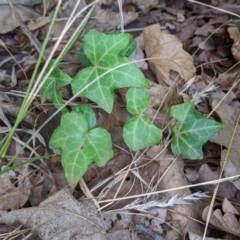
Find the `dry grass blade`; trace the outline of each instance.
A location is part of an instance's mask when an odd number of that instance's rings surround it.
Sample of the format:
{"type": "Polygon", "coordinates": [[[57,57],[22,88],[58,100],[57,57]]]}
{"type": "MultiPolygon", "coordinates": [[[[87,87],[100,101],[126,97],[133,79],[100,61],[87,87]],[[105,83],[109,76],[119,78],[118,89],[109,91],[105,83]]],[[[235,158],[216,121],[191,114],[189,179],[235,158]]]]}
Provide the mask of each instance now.
{"type": "Polygon", "coordinates": [[[189,200],[195,201],[200,200],[205,198],[209,198],[209,196],[205,193],[200,192],[196,192],[188,196],[178,198],[178,195],[175,195],[171,198],[167,200],[160,200],[158,201],[156,200],[145,203],[140,204],[142,200],[138,199],[134,200],[131,204],[125,206],[123,209],[130,210],[134,210],[144,212],[146,212],[148,209],[156,207],[162,207],[160,208],[170,207],[176,205],[191,204],[191,203],[187,201],[191,201],[189,200]]]}

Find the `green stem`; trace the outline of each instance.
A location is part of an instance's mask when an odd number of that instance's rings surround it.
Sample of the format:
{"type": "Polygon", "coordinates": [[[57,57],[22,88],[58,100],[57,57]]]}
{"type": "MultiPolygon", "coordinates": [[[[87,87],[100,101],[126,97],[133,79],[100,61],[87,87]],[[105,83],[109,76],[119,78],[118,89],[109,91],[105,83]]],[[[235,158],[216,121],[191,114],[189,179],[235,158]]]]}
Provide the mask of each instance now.
{"type": "MultiPolygon", "coordinates": [[[[96,1],[88,12],[87,14],[70,39],[58,57],[55,61],[54,64],[50,70],[45,76],[46,80],[50,74],[54,69],[61,61],[72,46],[81,33],[93,11],[97,1],[96,1]]],[[[23,102],[25,105],[22,104],[19,114],[20,116],[20,112],[24,116],[21,118],[18,116],[14,125],[14,126],[7,136],[7,138],[0,152],[0,158],[4,156],[5,156],[6,153],[12,138],[17,127],[24,117],[27,110],[31,103],[27,102],[28,96],[31,89],[28,86],[28,90],[24,99],[25,101],[23,102]]],[[[25,147],[40,130],[54,117],[57,113],[61,111],[61,107],[57,112],[50,117],[41,125],[33,136],[27,141],[25,145],[21,147],[17,154],[11,159],[10,164],[8,164],[8,166],[12,163],[25,147]]],[[[41,62],[42,61],[39,61],[39,66],[41,62]]],[[[31,80],[35,78],[32,77],[31,80]]],[[[57,9],[56,12],[58,11],[57,9]]],[[[32,83],[31,86],[32,88],[32,83]]],[[[4,139],[5,140],[6,136],[4,139]]]]}
{"type": "Polygon", "coordinates": [[[8,134],[6,140],[5,140],[1,150],[0,151],[0,163],[1,161],[1,157],[2,159],[5,155],[8,149],[13,136],[17,128],[20,123],[24,118],[29,107],[33,100],[32,101],[28,101],[29,94],[31,90],[39,68],[47,45],[48,44],[48,40],[50,36],[52,30],[59,10],[61,5],[61,1],[59,1],[54,14],[49,28],[45,39],[43,43],[42,48],[40,53],[31,78],[22,104],[15,122],[14,125],[11,130],[8,134]]]}

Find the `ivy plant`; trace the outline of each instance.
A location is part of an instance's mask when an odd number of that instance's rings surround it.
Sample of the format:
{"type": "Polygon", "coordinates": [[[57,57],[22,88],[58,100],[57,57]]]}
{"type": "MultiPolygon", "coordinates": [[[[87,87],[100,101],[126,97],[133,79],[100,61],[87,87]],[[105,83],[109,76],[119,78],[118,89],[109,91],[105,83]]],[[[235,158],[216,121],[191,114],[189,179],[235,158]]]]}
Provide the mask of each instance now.
{"type": "Polygon", "coordinates": [[[154,125],[147,116],[143,113],[148,107],[149,96],[145,90],[141,88],[131,88],[127,91],[126,98],[127,103],[126,106],[127,111],[135,116],[129,119],[125,124],[123,128],[123,137],[125,142],[129,148],[135,151],[141,150],[148,147],[152,146],[158,143],[162,136],[161,130],[154,125]]]}
{"type": "Polygon", "coordinates": [[[174,135],[172,139],[171,146],[172,151],[175,155],[180,153],[184,155],[182,156],[187,159],[203,159],[202,145],[206,143],[210,138],[223,128],[223,125],[213,120],[208,119],[196,111],[193,102],[187,102],[185,103],[173,106],[170,108],[170,112],[171,116],[177,120],[177,124],[173,127],[173,131],[174,135]]]}
{"type": "MultiPolygon", "coordinates": [[[[45,81],[41,89],[40,88],[41,101],[44,102],[47,100],[51,100],[55,106],[56,108],[60,108],[64,103],[64,102],[61,95],[60,88],[65,86],[71,83],[72,79],[69,75],[65,73],[57,67],[56,67],[49,76],[47,81],[45,81]]],[[[51,68],[55,60],[51,60],[46,70],[46,73],[51,68]]],[[[62,110],[62,112],[68,112],[68,110],[65,106],[62,110]]]]}
{"type": "Polygon", "coordinates": [[[109,113],[112,111],[114,99],[114,90],[120,88],[129,87],[150,88],[150,85],[142,73],[134,63],[132,63],[130,59],[126,57],[126,49],[129,49],[130,35],[125,33],[119,34],[114,34],[106,35],[93,29],[86,34],[83,39],[83,51],[82,56],[85,60],[84,62],[86,65],[86,58],[89,60],[86,68],[77,73],[72,82],[71,85],[73,93],[80,96],[85,97],[98,104],[102,108],[109,113]]]}
{"type": "MultiPolygon", "coordinates": [[[[77,51],[76,56],[85,68],[78,72],[74,78],[72,79],[58,68],[53,71],[48,80],[43,86],[40,92],[42,100],[48,99],[53,101],[54,105],[58,108],[64,102],[60,93],[60,88],[70,83],[73,92],[75,96],[87,98],[109,113],[112,111],[114,100],[114,90],[121,88],[128,88],[126,95],[126,109],[129,113],[130,117],[125,123],[123,127],[123,138],[126,144],[131,150],[136,151],[141,150],[159,143],[162,136],[161,130],[154,125],[151,121],[144,113],[148,106],[149,96],[145,89],[150,89],[150,85],[136,65],[132,62],[128,58],[136,47],[136,42],[130,38],[129,34],[117,32],[107,35],[91,29],[84,37],[82,43],[83,47],[77,51]]],[[[81,104],[73,107],[71,111],[65,107],[61,118],[60,125],[54,132],[50,140],[49,144],[51,148],[62,156],[62,164],[69,185],[74,188],[79,180],[93,163],[102,167],[113,157],[112,142],[110,134],[103,128],[96,127],[96,118],[94,110],[85,104],[81,104]]],[[[177,122],[173,129],[174,135],[172,139],[171,147],[174,154],[182,153],[185,158],[192,159],[201,159],[203,156],[201,148],[204,143],[218,131],[222,128],[221,124],[209,119],[196,112],[193,103],[186,103],[178,105],[172,106],[169,112],[177,122]]]]}
{"type": "Polygon", "coordinates": [[[50,140],[49,145],[54,149],[58,149],[62,157],[61,162],[64,169],[66,178],[70,186],[74,188],[79,180],[87,170],[89,166],[93,163],[99,166],[104,166],[109,159],[113,157],[112,142],[110,134],[106,130],[102,128],[96,128],[92,123],[95,121],[86,117],[86,115],[75,112],[64,114],[61,118],[60,126],[55,130],[50,140]]]}

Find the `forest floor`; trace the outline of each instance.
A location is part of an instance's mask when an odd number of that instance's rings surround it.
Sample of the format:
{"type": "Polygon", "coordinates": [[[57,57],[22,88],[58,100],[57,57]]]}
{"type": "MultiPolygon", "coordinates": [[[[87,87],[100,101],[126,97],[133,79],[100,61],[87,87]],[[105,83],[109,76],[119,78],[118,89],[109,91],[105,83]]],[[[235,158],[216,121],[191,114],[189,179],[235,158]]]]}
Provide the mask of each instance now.
{"type": "MultiPolygon", "coordinates": [[[[28,89],[58,1],[23,1],[12,1],[19,4],[11,5],[0,3],[0,144],[1,148],[0,197],[0,239],[139,239],[144,240],[173,239],[240,239],[240,131],[239,127],[240,105],[239,63],[240,59],[240,1],[206,0],[200,2],[180,0],[126,0],[122,1],[106,0],[98,1],[81,34],[50,76],[40,91],[34,85],[48,58],[57,59],[78,26],[84,21],[87,11],[83,12],[63,35],[67,21],[85,8],[89,10],[91,1],[70,1],[63,1],[52,29],[39,70],[33,80],[33,97],[23,117],[14,132],[8,145],[4,145],[19,116],[24,97],[29,95],[28,89]],[[93,47],[99,47],[100,55],[93,55],[101,59],[118,44],[107,40],[116,29],[128,34],[116,33],[115,38],[124,41],[120,36],[127,36],[136,41],[136,50],[128,57],[138,66],[129,72],[132,77],[127,78],[123,70],[112,82],[101,77],[94,89],[80,96],[71,81],[77,82],[76,74],[83,76],[84,67],[90,69],[93,64],[83,63],[77,53],[82,46],[88,58],[92,53],[88,49],[93,35],[88,34],[94,29],[101,33],[98,41],[93,47]],[[144,113],[146,118],[150,119],[146,136],[142,126],[131,133],[138,143],[133,148],[126,139],[129,133],[124,126],[131,116],[128,106],[126,111],[127,94],[128,87],[139,87],[136,77],[141,75],[149,86],[146,92],[149,98],[144,113]],[[82,141],[75,129],[82,131],[85,122],[110,135],[98,135],[92,149],[85,143],[77,146],[84,154],[72,163],[77,141],[82,141]],[[96,123],[84,119],[84,123],[77,123],[78,116],[69,112],[82,103],[91,107],[96,123]],[[189,118],[183,129],[193,134],[180,141],[175,131],[173,117],[180,121],[189,118]],[[185,107],[175,116],[172,106],[193,102],[193,113],[185,112],[185,107]],[[222,129],[206,137],[209,123],[221,123],[222,129]],[[114,84],[108,97],[98,95],[96,89],[100,91],[114,84]],[[60,139],[61,131],[72,139],[69,145],[60,139]],[[204,119],[206,125],[197,130],[197,119],[204,119]],[[99,154],[107,159],[100,163],[94,158],[99,154]],[[73,179],[69,174],[76,171],[82,173],[73,179]],[[198,142],[196,135],[206,140],[198,142]],[[111,136],[110,144],[104,136],[111,136]],[[152,136],[156,133],[157,137],[151,142],[152,136]],[[118,76],[124,83],[118,84],[118,76]],[[197,148],[195,156],[191,150],[197,148]]],[[[112,61],[105,58],[104,66],[112,61]]],[[[79,77],[80,85],[85,79],[79,77]]],[[[49,67],[42,72],[44,77],[49,67]]],[[[85,136],[92,132],[91,127],[85,136]]]]}

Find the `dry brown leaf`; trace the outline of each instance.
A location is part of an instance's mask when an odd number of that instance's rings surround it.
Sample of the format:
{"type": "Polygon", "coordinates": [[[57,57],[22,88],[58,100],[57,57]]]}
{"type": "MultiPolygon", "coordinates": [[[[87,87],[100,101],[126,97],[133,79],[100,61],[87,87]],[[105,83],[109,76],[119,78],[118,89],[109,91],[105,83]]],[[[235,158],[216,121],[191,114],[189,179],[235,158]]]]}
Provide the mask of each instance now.
{"type": "Polygon", "coordinates": [[[230,37],[233,41],[234,46],[235,44],[239,44],[240,34],[239,29],[236,27],[230,27],[227,29],[230,37]]]}
{"type": "Polygon", "coordinates": [[[33,233],[38,235],[42,240],[63,239],[89,240],[94,239],[105,240],[107,239],[105,231],[100,220],[97,215],[97,212],[92,202],[88,201],[79,202],[71,195],[67,189],[63,189],[40,204],[39,207],[24,208],[19,210],[12,211],[8,213],[0,213],[0,222],[11,225],[15,223],[19,223],[31,229],[33,233]]]}
{"type": "Polygon", "coordinates": [[[187,39],[191,39],[193,37],[194,33],[196,30],[197,26],[197,22],[198,20],[196,16],[194,16],[186,19],[182,24],[178,26],[178,31],[177,35],[179,38],[184,44],[184,46],[187,39]]]}
{"type": "Polygon", "coordinates": [[[217,79],[216,84],[220,86],[221,90],[225,90],[225,91],[229,90],[232,85],[236,80],[237,79],[238,79],[240,71],[240,67],[238,64],[234,69],[227,72],[225,72],[221,74],[219,74],[219,77],[217,79]]]}
{"type": "Polygon", "coordinates": [[[222,204],[222,208],[224,213],[232,213],[236,215],[240,215],[237,209],[231,204],[227,198],[224,198],[224,200],[222,204]]]}
{"type": "MultiPolygon", "coordinates": [[[[223,231],[240,236],[240,227],[239,222],[235,215],[234,214],[229,212],[225,212],[220,209],[215,209],[210,219],[210,223],[223,231]]],[[[203,220],[206,221],[208,212],[209,210],[209,206],[203,210],[202,217],[203,220]]]]}
{"type": "MultiPolygon", "coordinates": [[[[145,161],[140,164],[144,166],[143,167],[139,166],[138,170],[138,174],[135,172],[130,171],[127,175],[125,179],[124,184],[122,185],[118,194],[118,197],[122,197],[130,195],[131,196],[140,194],[146,192],[150,185],[150,184],[155,178],[159,170],[159,164],[157,161],[145,162],[145,161]]],[[[119,187],[122,180],[125,175],[123,174],[115,177],[114,180],[109,183],[102,191],[99,195],[98,197],[102,197],[103,194],[104,198],[105,199],[113,199],[119,187]]],[[[117,209],[125,206],[133,201],[132,199],[123,199],[123,200],[115,203],[111,208],[117,209]]]]}
{"type": "Polygon", "coordinates": [[[47,168],[44,172],[43,169],[39,168],[41,170],[36,172],[32,174],[30,179],[32,186],[31,192],[29,197],[29,201],[33,207],[38,205],[44,200],[51,195],[55,193],[57,188],[56,187],[54,180],[51,173],[50,173],[48,169],[47,168]]]}
{"type": "MultiPolygon", "coordinates": [[[[215,169],[211,168],[209,164],[203,163],[199,169],[198,174],[198,179],[192,183],[201,183],[209,181],[217,180],[219,177],[219,168],[215,169]]],[[[227,197],[227,198],[232,200],[232,199],[236,198],[237,193],[238,191],[236,187],[230,182],[227,181],[219,184],[219,188],[217,194],[218,197],[222,198],[227,197]]],[[[212,193],[214,191],[215,187],[214,183],[210,185],[204,185],[197,188],[200,191],[208,192],[212,193]]]]}
{"type": "Polygon", "coordinates": [[[36,21],[32,22],[34,21],[29,22],[28,25],[27,25],[30,31],[33,31],[42,27],[49,23],[50,23],[52,18],[50,16],[46,17],[40,16],[42,17],[37,18],[36,21]]]}
{"type": "MultiPolygon", "coordinates": [[[[202,236],[201,236],[197,234],[195,234],[191,232],[189,232],[189,240],[202,240],[202,236]]],[[[205,240],[225,240],[223,238],[219,238],[205,237],[205,240]]]]}
{"type": "MultiPolygon", "coordinates": [[[[211,138],[211,142],[213,142],[220,145],[225,147],[228,148],[234,131],[236,121],[235,114],[239,114],[239,110],[233,108],[222,102],[215,111],[217,113],[221,120],[224,125],[224,128],[213,137],[211,138]]],[[[240,139],[240,129],[238,128],[237,127],[237,131],[232,142],[232,143],[227,160],[227,162],[224,171],[224,176],[226,177],[233,176],[239,174],[240,174],[240,163],[239,159],[240,151],[239,145],[240,139]]],[[[240,189],[240,180],[238,179],[232,181],[236,188],[240,189]]],[[[221,160],[224,161],[225,159],[226,154],[227,150],[223,150],[221,156],[221,160]]],[[[212,101],[212,108],[214,108],[219,102],[220,101],[216,99],[212,101]]]]}
{"type": "MultiPolygon", "coordinates": [[[[110,240],[113,239],[111,240],[116,239],[120,239],[125,240],[132,239],[132,235],[130,231],[127,229],[115,229],[117,230],[113,230],[115,231],[113,232],[108,233],[108,236],[110,240]]],[[[138,240],[138,239],[141,240],[138,238],[134,239],[136,238],[133,239],[138,240]]]]}
{"type": "MultiPolygon", "coordinates": [[[[121,16],[120,13],[112,12],[103,9],[99,9],[96,17],[99,23],[101,23],[102,26],[99,28],[103,29],[107,29],[106,28],[109,30],[115,29],[116,27],[120,27],[121,20],[121,16]]],[[[132,22],[138,18],[138,13],[134,12],[123,12],[124,24],[125,25],[126,25],[132,22]]]]}
{"type": "Polygon", "coordinates": [[[206,24],[201,27],[197,28],[194,34],[197,35],[199,35],[207,37],[215,30],[213,26],[213,25],[206,23],[208,24],[206,24]]]}
{"type": "Polygon", "coordinates": [[[156,6],[158,4],[158,0],[147,0],[149,1],[141,0],[133,0],[133,4],[134,2],[137,6],[141,7],[145,6],[143,7],[147,8],[151,6],[156,6]]]}
{"type": "Polygon", "coordinates": [[[54,179],[56,186],[57,190],[61,190],[63,188],[68,186],[68,184],[64,173],[63,168],[61,164],[61,156],[57,155],[55,155],[46,160],[46,163],[54,179]]]}
{"type": "Polygon", "coordinates": [[[233,56],[236,61],[239,61],[240,59],[240,33],[238,28],[236,27],[230,27],[227,29],[230,37],[233,41],[232,47],[231,50],[233,56]]]}
{"type": "Polygon", "coordinates": [[[177,88],[178,87],[174,86],[171,91],[169,95],[170,95],[170,102],[169,100],[168,104],[170,108],[171,106],[180,104],[184,102],[184,99],[182,95],[178,94],[177,88]]]}
{"type": "Polygon", "coordinates": [[[175,8],[167,7],[163,7],[163,9],[172,15],[176,16],[178,19],[176,19],[180,22],[184,21],[185,19],[185,15],[184,17],[185,12],[184,10],[180,10],[175,8]]]}
{"type": "Polygon", "coordinates": [[[129,239],[140,240],[144,239],[135,231],[136,225],[140,223],[147,227],[151,232],[151,230],[156,232],[161,235],[163,231],[161,224],[165,221],[167,214],[167,209],[161,208],[153,208],[148,211],[148,213],[143,213],[139,215],[132,214],[132,211],[124,210],[118,211],[117,213],[113,212],[107,212],[101,214],[101,219],[108,234],[109,239],[124,239],[128,240],[129,239]]]}
{"type": "Polygon", "coordinates": [[[176,72],[180,74],[181,78],[187,81],[192,78],[196,70],[193,63],[193,59],[188,53],[183,50],[181,41],[174,35],[168,34],[161,32],[159,24],[155,24],[147,27],[143,30],[144,37],[144,41],[146,54],[148,58],[156,58],[148,61],[152,70],[156,75],[159,84],[164,85],[166,84],[166,81],[169,81],[170,75],[171,70],[176,72]]]}
{"type": "MultiPolygon", "coordinates": [[[[20,107],[10,103],[1,102],[1,108],[2,108],[4,113],[8,116],[15,118],[17,117],[20,109],[20,107]]],[[[30,125],[32,126],[33,125],[35,120],[36,120],[37,115],[34,113],[29,111],[27,116],[24,118],[24,122],[25,122],[30,125]]]]}
{"type": "MultiPolygon", "coordinates": [[[[174,156],[166,150],[164,150],[163,154],[158,157],[159,162],[161,167],[160,170],[160,176],[165,174],[162,180],[158,185],[158,190],[161,190],[175,188],[182,186],[188,185],[189,184],[185,176],[183,171],[184,165],[183,158],[179,157],[175,160],[175,156],[174,156]],[[172,166],[169,168],[170,164],[172,166]]],[[[184,237],[186,233],[190,231],[201,235],[201,229],[199,225],[185,216],[190,216],[193,218],[197,218],[196,206],[194,203],[190,205],[177,205],[171,208],[174,210],[171,214],[172,220],[180,222],[180,231],[183,233],[184,237]]],[[[182,189],[184,190],[172,191],[166,194],[168,199],[178,194],[178,197],[182,197],[184,196],[191,195],[191,191],[188,189],[182,189]]],[[[162,145],[157,145],[147,150],[147,155],[149,158],[153,158],[160,152],[161,152],[164,146],[162,145]]]]}
{"type": "MultiPolygon", "coordinates": [[[[3,34],[4,34],[13,30],[19,26],[19,23],[15,16],[15,15],[10,6],[6,4],[7,5],[1,5],[0,10],[0,33],[3,34]]],[[[14,7],[21,17],[23,21],[30,20],[34,20],[41,16],[33,9],[22,5],[17,5],[17,3],[14,7]]]]}
{"type": "Polygon", "coordinates": [[[29,197],[30,193],[31,185],[28,179],[23,177],[22,175],[19,175],[18,178],[11,176],[11,172],[10,172],[0,175],[0,210],[4,210],[4,211],[17,209],[23,206],[27,201],[29,197]],[[18,181],[18,185],[17,188],[13,182],[15,182],[18,181]]]}
{"type": "Polygon", "coordinates": [[[171,98],[171,92],[167,95],[166,95],[169,89],[168,87],[160,85],[151,81],[149,81],[151,88],[148,92],[148,93],[150,97],[149,101],[149,105],[145,113],[150,119],[154,119],[154,124],[160,128],[170,121],[170,118],[168,113],[169,109],[168,103],[170,102],[171,98]],[[161,106],[161,109],[157,109],[161,106]]]}
{"type": "Polygon", "coordinates": [[[139,67],[137,68],[141,68],[139,69],[143,71],[145,70],[148,70],[148,65],[144,59],[144,54],[140,47],[137,47],[135,51],[133,52],[129,58],[130,58],[130,60],[134,62],[134,61],[138,61],[135,64],[139,67]],[[140,60],[142,61],[139,61],[140,60]]]}
{"type": "Polygon", "coordinates": [[[213,40],[213,38],[211,38],[211,37],[206,40],[205,37],[200,36],[197,36],[193,37],[191,44],[189,47],[189,48],[193,48],[198,47],[203,50],[210,51],[208,50],[212,50],[216,48],[215,44],[213,40]]]}

